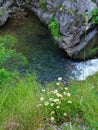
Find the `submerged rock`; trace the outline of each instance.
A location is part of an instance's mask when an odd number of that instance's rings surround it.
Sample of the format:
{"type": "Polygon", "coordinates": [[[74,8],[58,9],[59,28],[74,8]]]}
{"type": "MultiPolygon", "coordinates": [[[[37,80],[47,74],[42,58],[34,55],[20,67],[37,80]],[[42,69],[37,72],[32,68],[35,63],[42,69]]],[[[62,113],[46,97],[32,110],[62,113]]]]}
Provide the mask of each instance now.
{"type": "MultiPolygon", "coordinates": [[[[28,2],[26,2],[22,0],[13,0],[19,7],[26,8],[34,12],[44,24],[48,25],[51,21],[51,20],[54,16],[57,20],[60,26],[59,31],[60,37],[54,36],[54,38],[61,48],[63,48],[68,55],[73,58],[79,59],[83,59],[92,57],[96,55],[98,46],[97,41],[98,43],[98,37],[97,39],[98,33],[97,26],[95,26],[92,24],[91,17],[88,17],[92,10],[98,7],[97,6],[94,2],[93,2],[90,0],[44,0],[46,1],[40,0],[31,0],[28,2]]],[[[5,20],[2,19],[2,21],[6,21],[8,14],[6,16],[7,10],[6,13],[4,14],[5,16],[5,20]]],[[[1,26],[3,22],[1,22],[1,26]]],[[[96,1],[97,3],[97,0],[96,1]]]]}

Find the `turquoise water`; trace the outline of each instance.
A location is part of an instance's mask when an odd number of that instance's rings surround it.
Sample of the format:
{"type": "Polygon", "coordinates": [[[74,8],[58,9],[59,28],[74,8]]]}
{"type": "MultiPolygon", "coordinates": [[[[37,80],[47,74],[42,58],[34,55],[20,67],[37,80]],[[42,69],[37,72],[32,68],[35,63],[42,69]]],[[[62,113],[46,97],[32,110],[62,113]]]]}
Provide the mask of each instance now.
{"type": "Polygon", "coordinates": [[[69,74],[71,70],[71,68],[68,63],[68,61],[63,58],[63,53],[56,44],[51,37],[51,36],[47,28],[44,27],[40,22],[36,21],[36,19],[32,17],[31,21],[27,24],[18,29],[17,33],[19,41],[17,48],[18,48],[17,50],[22,53],[27,57],[29,64],[25,67],[27,68],[21,66],[19,69],[22,73],[26,70],[27,70],[30,72],[35,72],[38,76],[41,82],[48,82],[53,81],[57,79],[57,77],[62,76],[65,81],[69,78],[69,74]]]}
{"type": "Polygon", "coordinates": [[[4,35],[7,34],[11,34],[18,38],[18,42],[15,47],[16,50],[21,53],[27,58],[28,62],[28,64],[26,65],[19,65],[18,67],[18,71],[25,75],[27,70],[30,73],[36,73],[38,77],[38,81],[44,83],[46,83],[52,81],[56,81],[58,77],[63,77],[63,80],[66,81],[70,78],[71,70],[72,72],[72,67],[70,63],[67,59],[64,58],[64,53],[60,50],[58,46],[53,40],[47,28],[41,24],[39,20],[33,15],[29,15],[28,17],[23,16],[25,17],[21,18],[21,17],[17,19],[17,17],[9,20],[5,26],[1,29],[1,33],[4,35]]]}
{"type": "MultiPolygon", "coordinates": [[[[24,15],[19,12],[18,17],[17,15],[13,18],[8,21],[4,27],[0,29],[0,34],[3,35],[9,34],[13,35],[18,39],[18,43],[15,46],[16,51],[23,54],[26,58],[28,62],[28,64],[18,64],[18,68],[17,70],[25,76],[27,71],[30,73],[36,73],[36,74],[38,77],[38,81],[45,84],[48,82],[55,81],[57,81],[58,76],[63,78],[63,81],[67,81],[71,79],[71,78],[75,78],[79,80],[85,80],[89,75],[93,75],[94,73],[98,72],[98,59],[94,59],[86,61],[72,61],[66,58],[65,54],[58,46],[54,41],[51,36],[50,33],[46,27],[42,25],[38,19],[32,14],[29,14],[28,17],[24,15]]],[[[9,66],[9,68],[11,68],[15,66],[19,60],[15,59],[9,66]]]]}

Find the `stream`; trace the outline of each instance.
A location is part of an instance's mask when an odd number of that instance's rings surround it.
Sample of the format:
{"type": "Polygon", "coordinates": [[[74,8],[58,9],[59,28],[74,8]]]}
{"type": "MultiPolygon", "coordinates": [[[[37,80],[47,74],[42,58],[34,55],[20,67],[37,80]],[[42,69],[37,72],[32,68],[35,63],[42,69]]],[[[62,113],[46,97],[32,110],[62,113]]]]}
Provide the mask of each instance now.
{"type": "Polygon", "coordinates": [[[31,73],[35,72],[38,77],[38,81],[42,83],[46,84],[47,82],[56,81],[58,77],[62,77],[65,82],[71,79],[75,79],[82,80],[86,79],[88,76],[92,75],[98,71],[98,59],[93,59],[83,62],[85,61],[74,61],[65,56],[64,52],[62,51],[54,41],[51,36],[50,33],[46,27],[42,25],[35,15],[30,14],[28,15],[21,15],[20,13],[14,16],[14,18],[10,19],[9,20],[5,26],[0,29],[0,34],[5,35],[10,34],[14,36],[18,39],[18,42],[15,48],[16,48],[17,51],[21,53],[27,58],[28,62],[28,64],[26,65],[22,65],[18,67],[18,71],[23,74],[25,75],[27,71],[30,73],[31,73]]]}

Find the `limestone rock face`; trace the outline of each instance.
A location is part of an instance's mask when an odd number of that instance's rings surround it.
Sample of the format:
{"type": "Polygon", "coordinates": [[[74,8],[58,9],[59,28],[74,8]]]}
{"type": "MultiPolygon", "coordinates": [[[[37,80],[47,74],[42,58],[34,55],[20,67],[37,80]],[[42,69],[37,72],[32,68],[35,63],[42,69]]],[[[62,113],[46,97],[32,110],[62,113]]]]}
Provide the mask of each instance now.
{"type": "Polygon", "coordinates": [[[12,2],[13,1],[8,1],[4,2],[3,0],[0,0],[0,6],[1,4],[0,9],[0,26],[3,26],[6,22],[9,17],[10,10],[9,7],[11,6],[12,2]]]}
{"type": "MultiPolygon", "coordinates": [[[[48,25],[51,20],[51,19],[53,16],[58,20],[60,27],[59,34],[60,32],[61,38],[55,37],[54,38],[59,45],[59,47],[64,49],[70,57],[78,59],[82,59],[92,57],[97,53],[98,43],[98,37],[97,39],[98,33],[97,26],[93,25],[91,19],[91,17],[88,17],[90,14],[92,10],[97,8],[97,4],[96,4],[98,1],[96,0],[96,3],[95,3],[90,0],[44,0],[30,0],[30,2],[26,3],[25,0],[11,0],[14,2],[20,7],[29,9],[30,10],[36,14],[39,17],[40,21],[47,25],[48,25]]],[[[8,14],[6,10],[5,13],[5,18],[3,15],[2,20],[0,20],[0,25],[1,25],[5,22],[1,22],[2,21],[6,21],[8,14]]]]}
{"type": "Polygon", "coordinates": [[[41,0],[35,2],[35,0],[32,0],[32,6],[31,10],[35,12],[42,22],[48,25],[51,20],[52,16],[56,15],[55,16],[57,20],[58,20],[60,25],[60,29],[61,39],[57,38],[53,38],[56,40],[60,47],[64,49],[70,57],[78,59],[90,58],[94,56],[97,52],[98,44],[98,37],[97,39],[98,33],[97,26],[95,26],[92,24],[91,17],[88,17],[90,14],[92,10],[97,8],[97,5],[96,5],[97,1],[98,0],[96,0],[96,3],[92,2],[91,0],[46,0],[46,11],[43,11],[43,10],[40,3],[43,1],[41,0]]]}

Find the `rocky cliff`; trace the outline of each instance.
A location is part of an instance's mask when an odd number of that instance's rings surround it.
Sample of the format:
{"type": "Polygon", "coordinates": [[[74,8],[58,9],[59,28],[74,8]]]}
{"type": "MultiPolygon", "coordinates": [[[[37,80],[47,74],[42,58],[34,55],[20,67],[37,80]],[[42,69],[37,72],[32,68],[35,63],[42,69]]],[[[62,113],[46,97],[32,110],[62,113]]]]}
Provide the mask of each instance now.
{"type": "Polygon", "coordinates": [[[12,0],[6,1],[8,0],[3,1],[1,0],[0,14],[4,8],[3,14],[0,18],[0,26],[2,26],[6,21],[12,11],[12,7],[17,6],[20,8],[23,8],[31,10],[33,12],[39,17],[40,21],[47,25],[52,33],[55,40],[59,45],[59,47],[64,49],[70,57],[77,59],[81,59],[90,58],[96,55],[97,54],[98,42],[98,33],[97,26],[93,25],[90,14],[92,10],[97,8],[97,4],[93,2],[90,0],[27,0],[29,1],[21,0],[12,0]]]}

